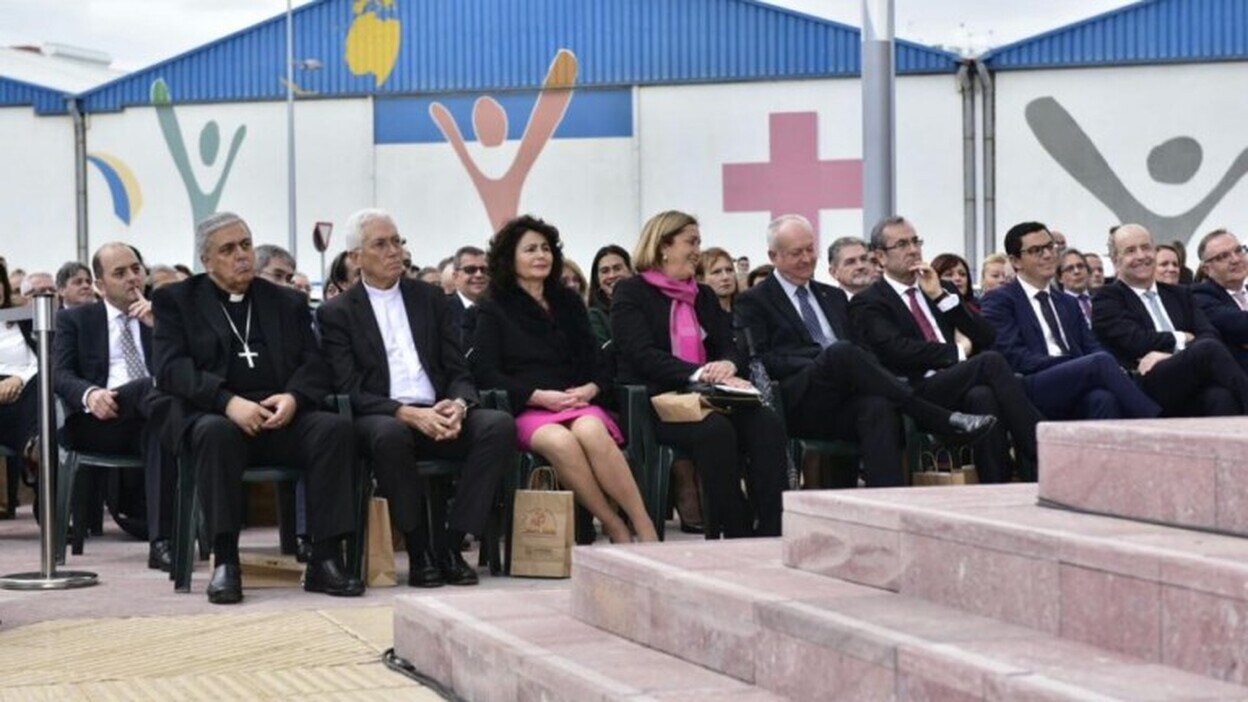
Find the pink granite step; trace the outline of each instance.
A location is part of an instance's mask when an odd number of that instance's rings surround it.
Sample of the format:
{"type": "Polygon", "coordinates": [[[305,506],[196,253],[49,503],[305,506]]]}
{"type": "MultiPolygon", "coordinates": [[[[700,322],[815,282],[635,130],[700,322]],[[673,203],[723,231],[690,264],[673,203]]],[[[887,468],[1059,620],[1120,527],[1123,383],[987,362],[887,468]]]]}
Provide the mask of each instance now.
{"type": "Polygon", "coordinates": [[[976,486],[798,493],[786,494],[784,561],[790,566],[936,603],[1202,675],[1241,684],[1248,682],[1248,540],[1126,520],[1037,507],[1035,485],[976,486]]]}
{"type": "Polygon", "coordinates": [[[497,591],[417,595],[396,597],[394,629],[395,654],[467,700],[487,702],[538,701],[595,702],[601,700],[660,700],[672,702],[702,702],[709,699],[730,702],[770,702],[782,699],[757,687],[626,640],[573,619],[569,614],[569,591],[497,591]]]}
{"type": "Polygon", "coordinates": [[[1079,510],[1179,526],[1216,530],[1248,536],[1248,418],[1240,417],[1045,423],[1038,428],[1040,498],[1079,510]]]}
{"type": "Polygon", "coordinates": [[[784,547],[778,540],[664,544],[576,549],[572,586],[572,613],[584,623],[723,673],[789,699],[808,700],[1248,700],[1248,689],[1082,643],[873,587],[857,585],[784,566],[781,560],[784,547]]]}

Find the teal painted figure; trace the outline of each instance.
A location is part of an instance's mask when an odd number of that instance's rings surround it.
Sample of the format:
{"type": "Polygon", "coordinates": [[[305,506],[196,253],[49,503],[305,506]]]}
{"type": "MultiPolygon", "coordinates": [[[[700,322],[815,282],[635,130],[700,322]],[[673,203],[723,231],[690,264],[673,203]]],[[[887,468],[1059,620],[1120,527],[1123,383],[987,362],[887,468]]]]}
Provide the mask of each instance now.
{"type": "MultiPolygon", "coordinates": [[[[207,192],[202,188],[192,168],[182,132],[173,108],[168,86],[163,79],[157,79],[151,86],[151,101],[155,107],[161,130],[188,194],[193,214],[192,226],[217,211],[218,204],[238,152],[246,135],[246,126],[241,124],[234,133],[227,156],[215,186],[207,192]]],[[[216,162],[220,147],[220,130],[216,121],[211,119],[201,130],[199,136],[199,156],[202,163],[210,168],[216,162]]],[[[196,269],[199,264],[196,257],[196,269]]]]}

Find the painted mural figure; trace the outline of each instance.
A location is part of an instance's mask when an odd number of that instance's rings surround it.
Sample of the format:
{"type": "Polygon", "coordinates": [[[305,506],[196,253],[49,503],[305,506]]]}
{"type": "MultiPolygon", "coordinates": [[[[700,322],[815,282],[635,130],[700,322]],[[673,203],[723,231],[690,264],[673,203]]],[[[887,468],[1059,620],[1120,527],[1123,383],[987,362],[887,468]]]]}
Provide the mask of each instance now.
{"type": "MultiPolygon", "coordinates": [[[[234,132],[227,157],[214,187],[207,192],[201,187],[192,167],[181,129],[171,101],[168,87],[163,79],[157,79],[151,87],[151,99],[156,111],[161,130],[188,194],[192,209],[193,223],[197,223],[217,211],[219,201],[237,154],[246,134],[246,125],[241,125],[234,132]]],[[[210,168],[216,162],[220,145],[220,130],[215,120],[210,120],[201,130],[199,136],[199,156],[202,163],[210,168]]]]}
{"type": "Polygon", "coordinates": [[[353,0],[353,20],[345,41],[345,59],[349,70],[356,75],[373,74],[376,88],[384,85],[393,71],[401,46],[401,21],[394,16],[397,12],[395,0],[353,0]]]}
{"type": "MultiPolygon", "coordinates": [[[[1053,97],[1043,97],[1030,102],[1025,109],[1027,123],[1045,150],[1080,184],[1112,211],[1119,222],[1136,222],[1165,239],[1172,237],[1187,241],[1214,208],[1248,171],[1248,149],[1242,151],[1212,190],[1199,202],[1187,211],[1177,215],[1165,216],[1152,211],[1130,192],[1074,118],[1053,97]]],[[[1174,137],[1154,147],[1147,158],[1148,173],[1157,183],[1182,184],[1188,182],[1200,169],[1203,153],[1200,143],[1191,137],[1174,137]]]]}
{"type": "MultiPolygon", "coordinates": [[[[512,164],[501,177],[493,178],[484,174],[467,150],[464,139],[451,113],[437,101],[429,106],[431,116],[469,174],[485,206],[492,227],[495,232],[518,214],[520,197],[526,178],[545,145],[561,123],[571,99],[578,72],[577,60],[571,51],[561,48],[551,63],[512,164]]],[[[508,129],[506,112],[494,98],[486,96],[475,101],[472,117],[474,130],[480,143],[487,148],[497,147],[505,141],[508,129]]]]}

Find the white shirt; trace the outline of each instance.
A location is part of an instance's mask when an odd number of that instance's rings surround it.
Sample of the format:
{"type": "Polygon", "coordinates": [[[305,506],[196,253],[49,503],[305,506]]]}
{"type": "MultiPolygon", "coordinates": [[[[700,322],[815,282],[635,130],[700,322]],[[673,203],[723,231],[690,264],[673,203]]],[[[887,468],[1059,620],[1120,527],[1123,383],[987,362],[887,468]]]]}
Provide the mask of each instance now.
{"type": "Polygon", "coordinates": [[[112,389],[125,384],[130,380],[121,346],[121,329],[117,318],[125,318],[140,358],[146,366],[146,361],[141,343],[140,328],[140,321],[136,318],[128,318],[125,312],[118,309],[105,300],[108,335],[109,367],[107,388],[112,389]]]}
{"type": "Polygon", "coordinates": [[[30,349],[18,325],[14,323],[10,326],[5,323],[0,323],[0,376],[16,376],[21,378],[23,383],[27,383],[38,373],[38,362],[36,354],[30,349]]]}
{"type": "Polygon", "coordinates": [[[1164,332],[1164,327],[1168,325],[1175,332],[1171,332],[1175,338],[1175,352],[1184,350],[1186,346],[1186,339],[1183,332],[1179,331],[1170,318],[1158,291],[1155,281],[1149,288],[1141,289],[1131,286],[1127,286],[1140,297],[1140,301],[1148,312],[1153,321],[1155,331],[1164,332]],[[1164,320],[1158,318],[1145,294],[1150,291],[1154,293],[1157,306],[1164,320]]]}
{"type": "Polygon", "coordinates": [[[470,299],[461,292],[456,289],[456,294],[459,298],[465,309],[466,310],[474,306],[475,302],[470,299]]]}
{"type": "MultiPolygon", "coordinates": [[[[1062,334],[1062,341],[1069,347],[1069,343],[1062,331],[1050,329],[1043,314],[1040,301],[1035,297],[1041,290],[1031,285],[1019,276],[1018,281],[1024,293],[1028,299],[1044,336],[1049,355],[1055,357],[1064,355],[1056,340],[1057,334],[1062,334]]],[[[1048,303],[1056,319],[1057,315],[1055,306],[1050,299],[1048,303]]],[[[1051,296],[1054,292],[1050,289],[1043,290],[1051,296]]]]}
{"type": "Polygon", "coordinates": [[[416,349],[399,283],[386,290],[379,290],[362,281],[381,333],[386,352],[390,378],[390,399],[407,404],[432,405],[436,403],[436,392],[430,379],[424,369],[416,349]]]}
{"type": "MultiPolygon", "coordinates": [[[[909,311],[911,297],[907,291],[915,289],[915,299],[919,300],[919,307],[927,318],[938,340],[942,343],[948,343],[940,327],[926,303],[926,294],[916,285],[906,285],[895,280],[886,274],[881,276],[899,296],[909,311]]],[[[959,296],[954,294],[947,294],[937,305],[942,312],[946,312],[958,306],[961,301],[959,296]]],[[[960,345],[955,344],[959,361],[966,361],[966,353],[960,345]]],[[[924,377],[931,375],[936,371],[931,370],[924,377]]]]}
{"type": "MultiPolygon", "coordinates": [[[[825,339],[831,341],[837,338],[833,332],[827,319],[818,303],[813,290],[809,284],[800,287],[806,288],[808,295],[807,300],[814,311],[825,339]]],[[[778,270],[772,273],[782,287],[798,315],[799,319],[804,320],[800,303],[797,296],[798,286],[786,279],[778,270]]]]}

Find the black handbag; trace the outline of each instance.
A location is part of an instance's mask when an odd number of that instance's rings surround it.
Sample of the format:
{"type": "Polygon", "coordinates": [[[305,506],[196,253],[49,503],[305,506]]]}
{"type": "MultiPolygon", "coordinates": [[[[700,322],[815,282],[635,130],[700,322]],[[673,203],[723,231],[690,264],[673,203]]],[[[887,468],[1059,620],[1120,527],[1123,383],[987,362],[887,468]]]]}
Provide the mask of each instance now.
{"type": "Polygon", "coordinates": [[[709,406],[720,411],[728,412],[737,407],[756,407],[762,405],[762,395],[755,389],[743,390],[700,382],[690,384],[687,391],[698,393],[709,406]]]}

